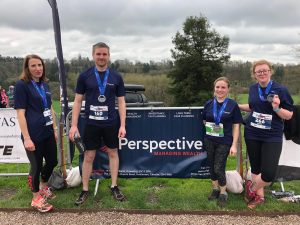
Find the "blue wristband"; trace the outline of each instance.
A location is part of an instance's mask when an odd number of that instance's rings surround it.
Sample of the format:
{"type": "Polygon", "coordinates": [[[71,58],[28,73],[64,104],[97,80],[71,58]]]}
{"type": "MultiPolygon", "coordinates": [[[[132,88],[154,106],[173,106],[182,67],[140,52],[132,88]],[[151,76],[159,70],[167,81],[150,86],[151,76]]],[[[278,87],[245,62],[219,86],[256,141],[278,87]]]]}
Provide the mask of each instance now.
{"type": "Polygon", "coordinates": [[[280,106],[279,108],[275,109],[272,110],[277,113],[277,112],[281,110],[280,106]]]}

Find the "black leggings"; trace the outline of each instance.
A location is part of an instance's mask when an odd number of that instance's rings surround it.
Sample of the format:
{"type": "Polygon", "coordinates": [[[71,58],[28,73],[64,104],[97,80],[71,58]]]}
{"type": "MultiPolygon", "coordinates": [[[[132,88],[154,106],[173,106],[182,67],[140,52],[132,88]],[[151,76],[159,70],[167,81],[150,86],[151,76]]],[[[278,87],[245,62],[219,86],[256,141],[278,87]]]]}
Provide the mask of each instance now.
{"type": "Polygon", "coordinates": [[[47,182],[53,171],[58,162],[57,161],[57,152],[56,141],[54,135],[53,135],[48,138],[44,140],[41,142],[34,142],[36,150],[34,151],[26,151],[27,156],[30,162],[30,171],[28,179],[28,183],[30,188],[32,192],[39,192],[40,175],[43,182],[47,182]],[[45,159],[45,163],[43,167],[43,159],[45,159]]]}
{"type": "Polygon", "coordinates": [[[230,148],[230,146],[222,144],[215,143],[210,140],[206,138],[205,137],[204,142],[205,148],[207,152],[209,166],[210,168],[211,181],[218,181],[219,186],[225,186],[226,184],[226,178],[225,173],[227,158],[229,154],[230,148]]]}
{"type": "Polygon", "coordinates": [[[249,140],[245,139],[247,150],[249,156],[251,168],[251,172],[256,175],[262,174],[261,175],[261,177],[264,182],[272,182],[274,179],[276,175],[278,164],[282,149],[282,142],[266,142],[255,140],[249,140]]]}

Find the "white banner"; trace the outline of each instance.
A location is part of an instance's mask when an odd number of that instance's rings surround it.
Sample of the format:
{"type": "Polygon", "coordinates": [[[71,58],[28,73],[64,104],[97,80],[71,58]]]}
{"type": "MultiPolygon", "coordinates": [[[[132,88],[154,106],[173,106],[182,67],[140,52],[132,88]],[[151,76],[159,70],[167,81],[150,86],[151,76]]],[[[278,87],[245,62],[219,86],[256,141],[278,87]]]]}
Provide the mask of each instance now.
{"type": "Polygon", "coordinates": [[[17,117],[16,110],[9,108],[7,109],[3,108],[5,109],[0,109],[0,163],[29,163],[23,144],[21,138],[21,133],[17,119],[17,117]]]}
{"type": "Polygon", "coordinates": [[[279,165],[286,166],[296,167],[300,168],[300,145],[297,144],[291,140],[286,140],[285,136],[283,134],[283,142],[282,151],[279,162],[279,165]]]}

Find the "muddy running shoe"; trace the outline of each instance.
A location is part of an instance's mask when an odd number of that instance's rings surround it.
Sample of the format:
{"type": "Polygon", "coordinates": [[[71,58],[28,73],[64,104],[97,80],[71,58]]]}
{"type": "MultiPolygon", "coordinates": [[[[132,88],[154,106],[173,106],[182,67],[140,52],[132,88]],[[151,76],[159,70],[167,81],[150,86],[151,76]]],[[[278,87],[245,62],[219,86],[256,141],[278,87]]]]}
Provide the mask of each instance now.
{"type": "Polygon", "coordinates": [[[255,209],[257,206],[265,203],[265,201],[264,197],[262,197],[258,195],[256,195],[254,199],[247,204],[247,207],[250,209],[255,209]]]}
{"type": "Polygon", "coordinates": [[[121,201],[125,200],[125,197],[123,193],[119,190],[118,186],[115,186],[110,188],[111,190],[111,192],[113,196],[116,200],[121,201]]]}
{"type": "Polygon", "coordinates": [[[88,197],[89,193],[88,191],[82,191],[79,196],[75,202],[75,205],[79,206],[80,205],[84,203],[88,197]]]}
{"type": "Polygon", "coordinates": [[[47,200],[50,200],[55,198],[56,196],[53,192],[51,187],[45,186],[44,188],[39,191],[42,196],[47,200]]]}
{"type": "Polygon", "coordinates": [[[41,195],[38,195],[40,196],[36,199],[32,199],[31,206],[35,208],[40,212],[45,213],[43,212],[48,212],[52,210],[53,210],[53,206],[47,202],[45,198],[41,195]]]}
{"type": "Polygon", "coordinates": [[[245,198],[246,203],[248,203],[254,199],[256,195],[256,191],[251,191],[252,181],[248,180],[247,180],[245,184],[245,195],[244,200],[245,198]]]}
{"type": "Polygon", "coordinates": [[[213,189],[209,196],[208,195],[208,200],[213,200],[218,199],[218,198],[220,194],[220,190],[218,189],[213,189]]]}
{"type": "Polygon", "coordinates": [[[228,198],[228,194],[226,193],[224,194],[220,194],[217,201],[217,205],[220,207],[224,207],[226,204],[228,198]]]}

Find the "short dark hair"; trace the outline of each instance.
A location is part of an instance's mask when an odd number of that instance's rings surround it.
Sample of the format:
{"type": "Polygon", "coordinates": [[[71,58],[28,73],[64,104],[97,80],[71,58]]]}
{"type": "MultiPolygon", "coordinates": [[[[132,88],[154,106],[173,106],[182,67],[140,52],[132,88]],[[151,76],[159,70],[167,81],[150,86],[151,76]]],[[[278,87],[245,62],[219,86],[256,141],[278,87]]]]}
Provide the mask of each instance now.
{"type": "Polygon", "coordinates": [[[94,44],[92,48],[92,53],[96,52],[95,51],[95,49],[100,48],[107,48],[108,50],[108,52],[110,52],[110,48],[109,47],[106,43],[102,42],[97,42],[99,43],[94,44]]]}

